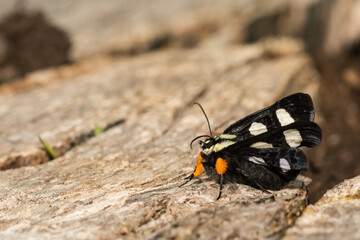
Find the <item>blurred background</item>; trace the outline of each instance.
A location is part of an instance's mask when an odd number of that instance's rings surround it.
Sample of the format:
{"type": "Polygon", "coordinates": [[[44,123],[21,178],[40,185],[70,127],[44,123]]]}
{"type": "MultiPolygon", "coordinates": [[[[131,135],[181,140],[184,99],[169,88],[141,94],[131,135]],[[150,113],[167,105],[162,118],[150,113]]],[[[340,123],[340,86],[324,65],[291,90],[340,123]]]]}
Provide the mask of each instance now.
{"type": "MultiPolygon", "coordinates": [[[[105,1],[85,0],[72,1],[68,0],[58,1],[35,0],[19,1],[0,0],[0,88],[21,88],[26,91],[27,84],[20,84],[30,75],[37,70],[74,65],[89,67],[104,64],[114,58],[132,57],[150,52],[174,48],[219,47],[227,45],[242,45],[272,39],[292,38],[303,44],[320,76],[321,82],[319,92],[314,98],[318,115],[317,119],[323,130],[323,141],[319,148],[310,150],[308,155],[311,166],[310,172],[303,173],[313,179],[310,188],[310,201],[314,202],[327,190],[344,179],[353,177],[360,174],[360,124],[359,120],[360,84],[360,0],[241,0],[237,1],[195,0],[170,1],[160,0],[147,1],[143,0],[109,0],[105,1]]],[[[64,71],[63,74],[74,74],[64,71]]]]}

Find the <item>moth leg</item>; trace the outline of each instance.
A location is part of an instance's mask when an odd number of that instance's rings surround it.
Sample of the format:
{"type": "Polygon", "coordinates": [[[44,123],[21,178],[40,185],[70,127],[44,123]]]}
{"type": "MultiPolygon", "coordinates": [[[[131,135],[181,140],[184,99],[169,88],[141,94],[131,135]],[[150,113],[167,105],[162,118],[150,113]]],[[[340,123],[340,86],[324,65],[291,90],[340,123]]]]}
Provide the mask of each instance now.
{"type": "Polygon", "coordinates": [[[193,179],[194,175],[193,173],[184,179],[186,180],[186,181],[180,185],[178,186],[181,187],[189,182],[193,179]]]}
{"type": "Polygon", "coordinates": [[[220,174],[220,185],[219,194],[216,200],[219,200],[221,196],[222,192],[223,182],[223,174],[220,174]]]}
{"type": "Polygon", "coordinates": [[[219,194],[217,198],[217,200],[220,199],[222,192],[223,185],[224,175],[226,171],[228,166],[227,161],[219,157],[219,159],[218,157],[215,164],[215,168],[217,172],[220,176],[220,187],[219,194]]]}
{"type": "Polygon", "coordinates": [[[258,188],[264,192],[268,194],[273,194],[267,190],[260,185],[261,184],[255,183],[258,188]]]}
{"type": "Polygon", "coordinates": [[[195,177],[197,177],[203,172],[204,168],[202,163],[204,162],[202,155],[204,153],[202,152],[201,151],[198,157],[196,166],[193,173],[189,176],[185,178],[186,181],[178,187],[181,187],[189,182],[195,177]]]}
{"type": "Polygon", "coordinates": [[[259,184],[257,182],[256,185],[259,189],[268,194],[270,194],[270,196],[264,199],[273,199],[274,200],[275,199],[275,195],[264,188],[259,184]]]}

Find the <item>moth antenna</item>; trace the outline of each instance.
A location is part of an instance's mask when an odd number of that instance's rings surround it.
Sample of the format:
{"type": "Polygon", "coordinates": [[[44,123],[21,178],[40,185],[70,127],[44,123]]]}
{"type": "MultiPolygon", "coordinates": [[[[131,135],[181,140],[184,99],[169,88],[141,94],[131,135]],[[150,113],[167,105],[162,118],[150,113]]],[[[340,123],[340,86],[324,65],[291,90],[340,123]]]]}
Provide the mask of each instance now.
{"type": "Polygon", "coordinates": [[[203,113],[205,117],[208,124],[210,134],[210,138],[212,138],[213,134],[212,136],[212,133],[209,121],[207,116],[202,106],[198,102],[194,102],[194,104],[198,105],[203,113]]]}
{"type": "Polygon", "coordinates": [[[192,146],[193,142],[200,138],[204,137],[208,137],[211,138],[211,136],[207,135],[201,135],[196,137],[191,141],[190,146],[191,150],[192,148],[192,146]]]}

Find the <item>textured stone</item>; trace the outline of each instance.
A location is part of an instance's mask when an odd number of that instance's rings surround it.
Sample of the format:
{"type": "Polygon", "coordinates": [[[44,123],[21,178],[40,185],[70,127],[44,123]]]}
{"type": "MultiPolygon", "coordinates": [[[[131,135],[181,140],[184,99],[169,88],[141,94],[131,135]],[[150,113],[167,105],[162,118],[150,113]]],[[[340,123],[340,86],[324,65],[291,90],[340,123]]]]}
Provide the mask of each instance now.
{"type": "MultiPolygon", "coordinates": [[[[208,49],[186,52],[176,51],[169,53],[165,52],[125,61],[123,60],[109,64],[106,68],[96,69],[92,72],[77,73],[76,77],[63,78],[53,71],[52,75],[58,76],[54,80],[46,82],[46,87],[27,92],[8,92],[1,96],[0,115],[2,119],[0,130],[3,136],[0,140],[0,169],[12,168],[24,165],[34,165],[28,158],[34,156],[34,162],[40,163],[48,160],[45,155],[39,154],[40,146],[37,136],[44,138],[55,150],[60,155],[67,151],[73,146],[89,138],[95,125],[105,128],[116,123],[120,124],[131,119],[138,119],[140,113],[146,111],[164,101],[173,106],[166,112],[153,117],[160,118],[162,122],[157,128],[155,135],[158,136],[169,127],[164,122],[172,122],[172,117],[176,117],[184,106],[194,101],[207,90],[210,82],[221,86],[222,93],[217,95],[216,105],[222,106],[225,101],[230,108],[236,108],[237,115],[229,116],[225,109],[218,110],[228,118],[220,122],[228,122],[243,115],[246,108],[253,109],[257,106],[260,98],[266,101],[267,96],[271,99],[270,89],[276,88],[278,95],[285,91],[289,92],[304,88],[308,92],[315,92],[317,81],[309,81],[308,77],[313,79],[317,77],[308,65],[308,59],[301,55],[290,55],[268,61],[265,65],[257,63],[256,59],[260,60],[268,48],[261,44],[243,48],[225,49],[216,51],[208,49]],[[223,72],[228,68],[239,71],[232,74],[233,81],[237,80],[242,82],[231,83],[237,88],[230,91],[230,84],[217,80],[225,76],[223,72]],[[277,68],[283,75],[276,75],[271,81],[269,76],[263,77],[262,72],[277,68]],[[255,73],[251,81],[242,80],[240,76],[251,70],[255,73]],[[308,71],[302,71],[298,73],[303,66],[308,66],[308,71]],[[246,97],[247,92],[251,92],[252,99],[246,97]],[[298,80],[290,82],[290,75],[298,80]],[[238,105],[241,97],[244,97],[242,105],[238,105]],[[283,90],[278,86],[285,86],[290,89],[283,90]],[[245,65],[250,61],[254,61],[252,65],[245,65]],[[242,68],[235,68],[235,66],[243,66],[242,68]],[[239,92],[240,87],[244,93],[239,92]]],[[[35,75],[35,79],[49,78],[49,70],[35,75]]],[[[147,127],[147,123],[136,121],[134,125],[147,127]]],[[[74,66],[72,70],[66,71],[77,71],[78,66],[74,66]]],[[[30,76],[29,82],[36,85],[30,76]]],[[[210,99],[205,102],[216,103],[210,99]]],[[[139,134],[145,134],[143,129],[139,134]]],[[[149,140],[155,136],[148,136],[149,140]]],[[[26,80],[24,85],[29,85],[26,80]]],[[[141,137],[142,141],[147,138],[141,137]]]]}
{"type": "MultiPolygon", "coordinates": [[[[72,55],[74,59],[83,58],[101,52],[109,52],[133,54],[146,51],[166,45],[175,38],[181,38],[179,45],[193,46],[206,35],[217,30],[222,33],[227,32],[229,36],[225,39],[241,38],[246,25],[256,19],[289,9],[293,5],[301,5],[293,10],[293,15],[300,16],[301,6],[307,5],[300,1],[295,4],[291,1],[285,0],[270,1],[262,0],[225,0],[221,1],[211,0],[204,1],[200,0],[187,0],[177,1],[153,0],[150,6],[145,0],[109,0],[105,3],[94,0],[78,1],[64,0],[60,2],[53,2],[33,0],[28,0],[23,4],[25,9],[32,11],[42,11],[52,23],[64,30],[70,37],[73,44],[72,49],[72,55]]],[[[0,0],[0,18],[6,16],[11,10],[15,10],[15,2],[0,0]]],[[[289,24],[291,29],[294,30],[294,24],[289,24]]],[[[225,37],[221,36],[218,40],[222,41],[225,37]]],[[[305,2],[314,2],[309,0],[305,2]]]]}
{"type": "Polygon", "coordinates": [[[201,181],[196,180],[181,188],[177,187],[193,169],[198,149],[189,150],[189,141],[194,137],[208,132],[206,123],[201,113],[192,103],[196,101],[201,103],[207,112],[214,131],[219,133],[230,123],[292,92],[301,91],[307,92],[314,96],[318,85],[318,79],[307,56],[295,51],[269,58],[265,50],[272,48],[261,43],[255,45],[218,48],[202,48],[190,50],[168,50],[132,58],[114,59],[102,67],[92,70],[66,69],[77,73],[66,77],[58,73],[56,69],[37,73],[37,77],[47,79],[45,85],[25,91],[19,89],[3,91],[0,97],[1,133],[0,146],[2,167],[13,155],[17,159],[37,158],[38,154],[43,153],[37,139],[38,134],[63,155],[52,161],[36,166],[21,167],[0,172],[0,239],[46,238],[53,239],[75,238],[80,239],[138,239],[162,237],[207,239],[221,237],[260,238],[279,239],[287,228],[301,212],[306,204],[306,194],[301,178],[274,194],[274,199],[261,191],[239,184],[226,184],[222,198],[217,202],[218,184],[214,180],[203,177],[201,181]],[[88,137],[95,124],[102,127],[111,126],[107,131],[97,137],[88,137]]]}
{"type": "Polygon", "coordinates": [[[308,14],[307,25],[305,37],[306,45],[308,46],[308,50],[318,58],[332,57],[335,58],[342,57],[346,51],[355,51],[350,49],[352,48],[356,49],[358,45],[358,40],[360,36],[360,18],[359,14],[360,8],[360,2],[351,0],[319,0],[309,9],[308,14]]]}
{"type": "Polygon", "coordinates": [[[36,13],[30,14],[22,12],[16,12],[3,19],[0,23],[0,33],[6,41],[6,54],[3,60],[0,59],[0,64],[2,68],[9,65],[13,67],[17,70],[19,75],[23,75],[27,73],[38,69],[69,63],[69,57],[68,59],[70,44],[69,40],[64,32],[48,23],[45,17],[40,13],[36,13]]]}
{"type": "Polygon", "coordinates": [[[347,180],[337,185],[332,189],[327,191],[325,195],[314,205],[310,205],[306,208],[301,217],[296,220],[296,224],[288,230],[284,239],[289,240],[295,239],[320,240],[325,239],[329,240],[334,239],[360,239],[360,232],[359,228],[360,216],[360,176],[347,180]]]}

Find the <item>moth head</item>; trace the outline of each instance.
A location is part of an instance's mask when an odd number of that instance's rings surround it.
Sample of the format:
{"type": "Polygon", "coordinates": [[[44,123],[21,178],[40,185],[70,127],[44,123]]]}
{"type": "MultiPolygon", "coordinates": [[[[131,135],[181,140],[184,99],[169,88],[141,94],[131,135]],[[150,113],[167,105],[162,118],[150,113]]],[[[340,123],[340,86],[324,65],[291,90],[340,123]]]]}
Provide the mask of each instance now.
{"type": "Polygon", "coordinates": [[[200,139],[199,144],[203,151],[204,150],[209,149],[215,144],[214,142],[214,138],[210,137],[211,138],[207,138],[205,141],[201,141],[200,139]]]}
{"type": "Polygon", "coordinates": [[[215,141],[216,140],[212,137],[208,135],[201,135],[196,137],[191,141],[190,146],[191,150],[192,148],[192,146],[193,142],[200,138],[207,137],[205,141],[201,141],[201,139],[199,142],[200,146],[203,150],[209,148],[213,145],[214,145],[215,141]]]}

